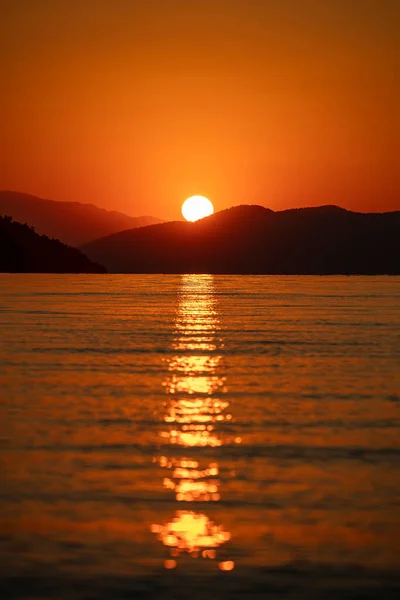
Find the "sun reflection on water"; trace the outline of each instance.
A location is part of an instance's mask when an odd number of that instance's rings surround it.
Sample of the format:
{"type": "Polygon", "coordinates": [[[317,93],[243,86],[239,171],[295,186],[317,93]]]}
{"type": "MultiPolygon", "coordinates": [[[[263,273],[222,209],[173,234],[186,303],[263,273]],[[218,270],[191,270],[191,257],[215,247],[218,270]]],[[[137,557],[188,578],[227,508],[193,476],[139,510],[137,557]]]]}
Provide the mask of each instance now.
{"type": "MultiPolygon", "coordinates": [[[[177,451],[181,447],[189,450],[197,448],[218,448],[224,444],[225,439],[222,425],[232,420],[228,402],[223,397],[227,390],[225,380],[221,375],[221,356],[218,351],[223,348],[215,300],[212,275],[183,275],[175,323],[175,338],[172,346],[176,354],[168,363],[168,374],[163,383],[167,395],[163,420],[166,428],[160,433],[166,445],[177,451]]],[[[221,525],[214,523],[205,513],[192,510],[176,510],[174,517],[163,525],[153,524],[151,530],[169,551],[169,558],[164,561],[165,568],[171,569],[177,566],[177,558],[183,553],[206,559],[217,559],[217,548],[226,543],[232,535],[221,525]]],[[[170,472],[163,478],[163,487],[173,493],[177,502],[184,503],[217,502],[221,499],[219,462],[207,460],[203,463],[197,452],[195,456],[163,456],[153,459],[170,472]]],[[[233,561],[219,562],[220,570],[232,570],[235,566],[233,561]]]]}

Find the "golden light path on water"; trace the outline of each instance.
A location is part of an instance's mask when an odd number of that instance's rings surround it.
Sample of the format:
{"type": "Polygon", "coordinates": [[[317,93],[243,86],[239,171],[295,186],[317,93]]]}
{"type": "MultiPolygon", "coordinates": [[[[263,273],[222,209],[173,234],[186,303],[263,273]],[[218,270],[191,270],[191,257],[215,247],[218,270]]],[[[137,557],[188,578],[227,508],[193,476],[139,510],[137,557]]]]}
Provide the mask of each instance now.
{"type": "MultiPolygon", "coordinates": [[[[220,427],[222,423],[232,419],[229,409],[229,402],[222,398],[227,391],[225,378],[220,375],[222,358],[219,352],[224,347],[220,335],[220,326],[216,308],[213,279],[212,275],[183,275],[175,323],[175,336],[173,347],[176,353],[168,363],[168,374],[163,384],[167,395],[164,417],[165,428],[160,434],[171,451],[171,455],[153,459],[159,461],[160,466],[169,471],[163,480],[163,487],[173,493],[177,502],[188,504],[193,502],[202,503],[219,502],[221,495],[218,461],[202,460],[197,451],[194,456],[190,456],[190,449],[222,447],[225,439],[220,427]]],[[[165,524],[153,524],[151,529],[169,551],[169,558],[165,560],[164,565],[167,569],[176,568],[179,557],[184,554],[218,561],[217,549],[231,539],[231,535],[223,526],[212,521],[205,512],[186,509],[176,510],[172,519],[165,524]]],[[[225,560],[218,563],[219,569],[227,571],[234,569],[234,561],[225,560]]]]}

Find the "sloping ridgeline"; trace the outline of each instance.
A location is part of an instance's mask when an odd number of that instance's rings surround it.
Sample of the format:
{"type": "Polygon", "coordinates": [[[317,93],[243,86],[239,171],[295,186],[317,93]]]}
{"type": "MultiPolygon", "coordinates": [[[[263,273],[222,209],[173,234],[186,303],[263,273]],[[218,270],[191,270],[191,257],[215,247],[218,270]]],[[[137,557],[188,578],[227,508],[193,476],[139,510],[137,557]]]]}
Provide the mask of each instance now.
{"type": "Polygon", "coordinates": [[[18,192],[6,191],[0,191],[0,214],[11,214],[16,221],[33,225],[38,233],[59,239],[65,243],[76,247],[100,238],[129,228],[140,227],[161,222],[163,221],[150,216],[134,217],[114,211],[105,210],[91,204],[84,204],[77,202],[63,202],[39,198],[31,195],[18,192]]]}
{"type": "Polygon", "coordinates": [[[0,272],[53,273],[105,273],[106,269],[102,266],[93,262],[79,250],[66,245],[55,239],[51,239],[44,235],[37,234],[32,227],[12,220],[9,216],[0,217],[0,272]]]}
{"type": "Polygon", "coordinates": [[[193,223],[183,222],[172,222],[124,231],[98,240],[82,247],[83,251],[93,260],[101,262],[112,272],[153,273],[290,274],[400,274],[400,212],[366,214],[351,212],[335,206],[324,206],[275,212],[260,206],[242,205],[225,210],[193,223]]]}

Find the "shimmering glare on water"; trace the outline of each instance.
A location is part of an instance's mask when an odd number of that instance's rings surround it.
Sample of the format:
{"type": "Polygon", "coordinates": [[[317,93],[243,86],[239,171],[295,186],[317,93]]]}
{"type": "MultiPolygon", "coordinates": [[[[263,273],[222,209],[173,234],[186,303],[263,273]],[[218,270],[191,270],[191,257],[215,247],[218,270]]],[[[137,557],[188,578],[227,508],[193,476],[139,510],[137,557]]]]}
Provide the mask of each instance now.
{"type": "MultiPolygon", "coordinates": [[[[222,400],[221,393],[227,393],[224,377],[220,376],[222,356],[219,352],[223,347],[217,312],[213,277],[209,275],[196,276],[186,275],[182,277],[175,326],[175,342],[171,345],[179,354],[168,359],[168,375],[163,383],[168,397],[164,404],[166,408],[164,419],[167,428],[159,434],[171,444],[171,451],[181,455],[168,457],[160,456],[159,465],[172,470],[171,476],[163,478],[163,488],[173,491],[177,502],[195,503],[218,502],[220,498],[219,462],[210,462],[207,456],[204,466],[200,466],[201,456],[198,461],[190,457],[190,452],[205,447],[218,447],[223,445],[223,432],[219,426],[223,421],[232,419],[232,414],[225,414],[230,402],[222,400]]],[[[152,524],[152,530],[169,550],[171,557],[176,557],[187,552],[194,558],[217,559],[216,549],[230,539],[230,533],[211,521],[207,514],[190,510],[176,510],[171,521],[163,525],[152,524]]],[[[165,566],[170,569],[171,561],[165,561],[165,566]]],[[[179,563],[174,560],[174,568],[179,563]]]]}
{"type": "Polygon", "coordinates": [[[0,275],[1,491],[0,539],[3,598],[77,598],[178,597],[186,591],[198,599],[214,593],[222,597],[295,597],[316,598],[396,596],[400,588],[397,574],[400,562],[399,523],[400,393],[399,366],[400,281],[396,278],[247,277],[196,275],[174,276],[80,276],[0,275]]]}

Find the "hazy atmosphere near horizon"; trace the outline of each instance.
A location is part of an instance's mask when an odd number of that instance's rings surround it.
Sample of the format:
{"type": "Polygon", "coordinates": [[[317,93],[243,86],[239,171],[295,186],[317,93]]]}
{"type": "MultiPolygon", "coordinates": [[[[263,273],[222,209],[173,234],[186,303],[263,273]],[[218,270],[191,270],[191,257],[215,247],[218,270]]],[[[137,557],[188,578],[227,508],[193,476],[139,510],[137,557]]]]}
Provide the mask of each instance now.
{"type": "Polygon", "coordinates": [[[400,0],[0,0],[1,137],[0,184],[0,600],[398,600],[400,596],[400,119],[399,114],[400,0]]]}
{"type": "Polygon", "coordinates": [[[135,216],[150,214],[167,220],[179,217],[181,201],[194,193],[211,198],[217,211],[240,203],[265,205],[275,210],[332,203],[358,211],[387,211],[399,208],[399,93],[398,89],[400,4],[395,0],[118,0],[1,0],[0,36],[2,73],[7,84],[2,94],[4,124],[0,173],[1,187],[57,200],[88,202],[135,216]]]}

